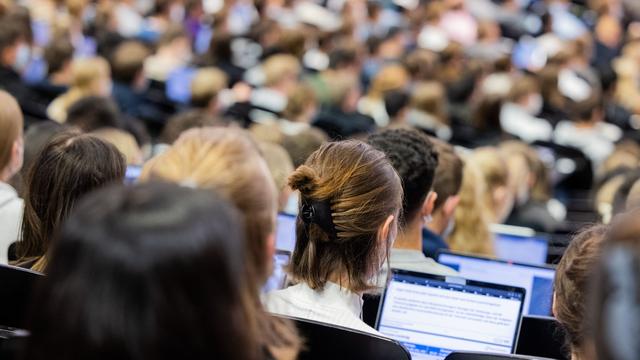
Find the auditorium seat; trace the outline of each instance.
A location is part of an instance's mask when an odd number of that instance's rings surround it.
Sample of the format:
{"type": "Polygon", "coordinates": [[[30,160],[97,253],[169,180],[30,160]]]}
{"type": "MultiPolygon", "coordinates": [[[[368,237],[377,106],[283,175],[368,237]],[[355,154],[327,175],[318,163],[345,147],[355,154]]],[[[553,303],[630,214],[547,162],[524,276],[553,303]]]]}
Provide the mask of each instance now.
{"type": "Polygon", "coordinates": [[[0,265],[0,296],[0,326],[25,329],[28,308],[30,303],[31,295],[34,285],[43,275],[39,273],[7,265],[0,265]]]}
{"type": "Polygon", "coordinates": [[[349,329],[318,322],[296,318],[288,318],[294,321],[304,342],[304,348],[298,358],[300,360],[348,359],[353,360],[381,360],[385,359],[404,360],[410,360],[411,356],[406,349],[397,342],[389,339],[349,329]]]}
{"type": "Polygon", "coordinates": [[[547,358],[534,357],[530,356],[515,355],[503,354],[497,354],[477,352],[454,352],[447,356],[445,360],[547,360],[547,358]]]}

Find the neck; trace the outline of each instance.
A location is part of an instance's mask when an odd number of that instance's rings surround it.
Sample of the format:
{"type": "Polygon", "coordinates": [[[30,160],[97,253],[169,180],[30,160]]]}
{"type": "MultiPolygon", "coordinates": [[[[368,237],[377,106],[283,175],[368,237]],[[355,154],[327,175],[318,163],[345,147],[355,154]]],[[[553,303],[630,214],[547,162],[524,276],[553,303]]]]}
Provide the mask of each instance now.
{"type": "Polygon", "coordinates": [[[430,223],[425,226],[432,232],[438,235],[442,235],[442,234],[445,230],[448,224],[448,219],[444,219],[446,218],[439,212],[434,212],[432,216],[434,220],[430,223]]]}
{"type": "Polygon", "coordinates": [[[0,182],[2,182],[6,183],[11,179],[12,175],[11,171],[9,170],[9,166],[8,166],[1,170],[0,171],[0,182]]]}
{"type": "Polygon", "coordinates": [[[397,249],[411,250],[415,250],[422,251],[422,229],[423,223],[422,218],[418,216],[417,218],[405,227],[404,231],[399,234],[396,239],[393,247],[397,249]]]}
{"type": "Polygon", "coordinates": [[[353,291],[351,288],[349,278],[347,274],[342,271],[335,271],[328,277],[328,281],[337,284],[341,287],[353,291]]]}

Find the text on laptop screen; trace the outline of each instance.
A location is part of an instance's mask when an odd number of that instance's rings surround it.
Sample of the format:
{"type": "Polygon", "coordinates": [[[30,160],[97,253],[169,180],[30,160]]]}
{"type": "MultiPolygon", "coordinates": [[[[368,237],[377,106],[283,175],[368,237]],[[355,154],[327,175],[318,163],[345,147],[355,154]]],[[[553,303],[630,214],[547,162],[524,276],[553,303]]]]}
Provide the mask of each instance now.
{"type": "Polygon", "coordinates": [[[288,252],[293,252],[295,246],[296,238],[296,217],[291,215],[283,214],[279,214],[277,218],[276,233],[276,249],[290,251],[288,252]]]}
{"type": "Polygon", "coordinates": [[[548,241],[545,237],[537,235],[527,236],[523,236],[501,233],[495,233],[495,248],[497,257],[501,259],[515,262],[540,265],[545,264],[548,251],[548,241]]]}
{"type": "Polygon", "coordinates": [[[495,283],[524,288],[526,292],[523,314],[546,316],[551,315],[555,269],[548,267],[515,264],[502,261],[448,253],[444,252],[438,255],[438,262],[455,269],[463,278],[485,282],[495,283]]]}
{"type": "Polygon", "coordinates": [[[394,271],[381,306],[377,327],[380,332],[402,343],[411,352],[413,360],[441,360],[453,351],[479,351],[508,354],[512,352],[519,323],[524,295],[524,290],[503,288],[496,285],[482,284],[470,284],[464,285],[445,281],[441,278],[424,274],[399,272],[394,271]]]}

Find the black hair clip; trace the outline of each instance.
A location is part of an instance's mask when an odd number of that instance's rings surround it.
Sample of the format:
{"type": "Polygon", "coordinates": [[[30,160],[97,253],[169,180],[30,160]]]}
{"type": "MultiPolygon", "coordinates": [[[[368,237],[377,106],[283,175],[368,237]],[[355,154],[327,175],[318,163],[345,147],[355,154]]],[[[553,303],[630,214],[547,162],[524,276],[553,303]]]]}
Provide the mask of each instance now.
{"type": "Polygon", "coordinates": [[[302,220],[306,225],[313,223],[317,225],[333,239],[337,237],[334,222],[333,224],[331,206],[329,200],[319,201],[309,201],[306,199],[302,199],[301,204],[300,213],[299,213],[302,220]]]}

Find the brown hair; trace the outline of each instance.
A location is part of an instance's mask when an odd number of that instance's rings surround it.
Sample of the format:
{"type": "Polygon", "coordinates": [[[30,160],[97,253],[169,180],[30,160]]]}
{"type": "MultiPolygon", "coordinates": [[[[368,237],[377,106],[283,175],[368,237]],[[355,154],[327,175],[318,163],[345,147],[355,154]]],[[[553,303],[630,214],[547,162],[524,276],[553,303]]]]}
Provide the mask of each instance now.
{"type": "Polygon", "coordinates": [[[32,269],[39,271],[46,270],[46,255],[51,241],[79,198],[88,193],[103,186],[123,180],[126,166],[124,157],[114,146],[94,136],[74,131],[68,131],[53,138],[43,149],[33,164],[29,172],[21,239],[17,244],[17,253],[20,262],[38,259],[32,269]]]}
{"type": "Polygon", "coordinates": [[[290,156],[295,167],[302,165],[311,154],[315,151],[324,143],[328,141],[327,135],[323,131],[313,127],[309,127],[294,135],[285,136],[282,142],[282,146],[286,149],[290,156]]]}
{"type": "Polygon", "coordinates": [[[411,107],[429,114],[433,115],[440,123],[445,124],[449,123],[445,108],[446,104],[446,95],[445,90],[441,83],[433,81],[421,82],[416,85],[411,98],[411,107]]]}
{"type": "MultiPolygon", "coordinates": [[[[290,121],[298,121],[300,116],[304,114],[310,106],[315,105],[317,101],[314,90],[309,85],[303,84],[299,84],[289,96],[287,104],[283,112],[283,117],[290,121]]],[[[306,122],[311,122],[312,119],[299,119],[306,122]]]]}
{"type": "Polygon", "coordinates": [[[54,74],[64,68],[65,64],[70,63],[73,58],[74,50],[73,44],[69,38],[65,36],[61,36],[59,37],[54,37],[47,47],[44,50],[43,56],[47,65],[47,71],[48,75],[54,74]]]}
{"type": "Polygon", "coordinates": [[[455,152],[454,147],[443,141],[433,137],[429,137],[438,155],[438,165],[436,169],[433,187],[433,191],[438,195],[434,207],[434,211],[440,208],[448,198],[457,195],[462,187],[463,177],[463,169],[464,165],[461,158],[455,152]]]}
{"type": "Polygon", "coordinates": [[[511,89],[508,98],[509,101],[513,102],[517,102],[527,95],[533,93],[540,92],[540,86],[536,79],[530,76],[524,76],[514,80],[512,83],[511,89]]]}
{"type": "Polygon", "coordinates": [[[22,136],[23,128],[23,115],[17,102],[13,96],[2,90],[0,90],[0,102],[3,106],[0,106],[0,173],[8,166],[11,161],[14,143],[22,136]]]}
{"type": "Polygon", "coordinates": [[[585,333],[583,320],[586,315],[586,305],[587,289],[591,272],[597,263],[602,251],[602,247],[607,227],[603,225],[596,225],[583,230],[573,238],[557,267],[554,285],[554,314],[566,333],[567,350],[579,352],[584,343],[585,333]]]}
{"type": "MultiPolygon", "coordinates": [[[[141,181],[160,179],[214,190],[236,206],[244,214],[246,242],[246,269],[255,303],[259,306],[259,287],[263,284],[270,272],[270,262],[266,257],[267,239],[275,230],[275,220],[277,209],[275,185],[265,162],[261,157],[257,146],[245,130],[233,128],[209,128],[189,129],[165,152],[148,162],[143,169],[141,181]]],[[[287,325],[271,319],[262,313],[253,325],[260,327],[258,333],[263,336],[262,343],[268,346],[297,348],[298,342],[295,331],[287,325]]]]}
{"type": "Polygon", "coordinates": [[[122,82],[126,84],[131,84],[139,73],[143,70],[145,60],[151,53],[149,49],[142,43],[138,41],[131,40],[129,41],[125,41],[116,48],[111,59],[111,63],[114,80],[122,82]]]}
{"type": "Polygon", "coordinates": [[[288,77],[298,77],[301,71],[300,63],[296,57],[292,55],[282,54],[276,54],[278,55],[273,55],[267,58],[262,65],[262,67],[265,78],[264,82],[265,86],[271,86],[288,77]]]}
{"type": "Polygon", "coordinates": [[[312,289],[323,289],[332,274],[340,272],[348,277],[349,284],[343,284],[355,292],[365,291],[371,288],[370,280],[379,270],[383,253],[387,255],[391,243],[387,239],[386,248],[380,248],[379,229],[390,214],[398,218],[402,203],[402,189],[399,177],[383,153],[360,141],[351,140],[339,142],[327,143],[311,155],[304,165],[300,166],[289,178],[289,185],[295,190],[299,190],[301,195],[300,206],[303,215],[305,204],[324,203],[331,221],[332,231],[327,231],[326,226],[321,226],[312,221],[307,225],[299,215],[297,225],[297,241],[290,265],[290,271],[296,280],[306,282],[312,289]]]}
{"type": "Polygon", "coordinates": [[[471,155],[468,160],[477,166],[481,176],[483,177],[486,188],[483,193],[485,208],[492,212],[497,220],[500,216],[501,209],[499,208],[501,204],[497,203],[494,195],[496,190],[502,187],[508,188],[509,184],[509,171],[507,162],[504,156],[496,148],[490,147],[484,147],[475,150],[471,155]]]}
{"type": "Polygon", "coordinates": [[[206,67],[198,70],[191,82],[191,102],[192,106],[203,108],[208,107],[212,100],[216,99],[220,92],[227,87],[228,81],[227,75],[219,69],[215,67],[206,67]]]}
{"type": "Polygon", "coordinates": [[[184,132],[190,129],[208,127],[218,126],[222,127],[226,126],[226,122],[211,115],[201,110],[191,110],[189,111],[179,113],[169,118],[159,138],[159,141],[166,144],[173,144],[180,136],[184,132]]]}

